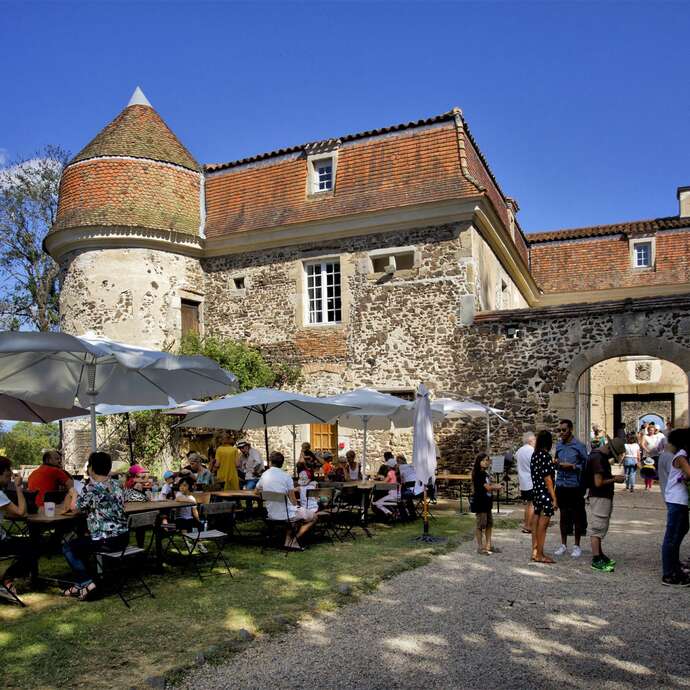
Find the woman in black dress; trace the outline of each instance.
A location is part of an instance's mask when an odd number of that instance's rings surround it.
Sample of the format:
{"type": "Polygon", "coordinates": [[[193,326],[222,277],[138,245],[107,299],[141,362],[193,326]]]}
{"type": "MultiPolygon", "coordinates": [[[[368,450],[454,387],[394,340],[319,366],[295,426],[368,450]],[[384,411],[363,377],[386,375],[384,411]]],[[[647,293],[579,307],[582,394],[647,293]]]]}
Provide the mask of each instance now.
{"type": "Polygon", "coordinates": [[[532,526],[532,561],[551,564],[556,562],[544,554],[544,545],[549,522],[554,513],[558,509],[554,485],[554,463],[550,452],[553,444],[552,434],[547,431],[542,431],[537,434],[535,450],[532,456],[530,466],[533,485],[533,504],[535,516],[532,526]]]}

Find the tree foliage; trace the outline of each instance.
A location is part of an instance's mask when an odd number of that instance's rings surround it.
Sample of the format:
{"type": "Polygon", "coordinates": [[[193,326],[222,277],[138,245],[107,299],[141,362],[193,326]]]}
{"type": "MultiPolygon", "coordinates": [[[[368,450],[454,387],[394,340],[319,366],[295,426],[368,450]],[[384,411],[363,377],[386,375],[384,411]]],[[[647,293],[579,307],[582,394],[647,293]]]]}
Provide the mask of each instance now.
{"type": "Polygon", "coordinates": [[[58,146],[48,146],[32,158],[17,161],[0,171],[0,325],[5,328],[14,329],[26,327],[44,331],[55,330],[58,325],[58,266],[42,247],[43,240],[56,218],[60,177],[69,157],[68,153],[58,146]]]}
{"type": "Polygon", "coordinates": [[[180,354],[191,355],[201,354],[217,362],[220,366],[236,375],[238,379],[240,392],[258,387],[274,387],[279,388],[296,384],[300,377],[299,369],[285,363],[271,362],[257,349],[243,342],[213,336],[201,337],[195,334],[188,334],[182,340],[179,350],[180,354]]]}
{"type": "Polygon", "coordinates": [[[0,445],[3,449],[5,454],[12,462],[15,467],[22,465],[33,465],[40,464],[43,451],[49,448],[57,448],[59,441],[59,428],[57,424],[33,424],[29,422],[18,422],[10,430],[3,433],[0,437],[0,445]]]}

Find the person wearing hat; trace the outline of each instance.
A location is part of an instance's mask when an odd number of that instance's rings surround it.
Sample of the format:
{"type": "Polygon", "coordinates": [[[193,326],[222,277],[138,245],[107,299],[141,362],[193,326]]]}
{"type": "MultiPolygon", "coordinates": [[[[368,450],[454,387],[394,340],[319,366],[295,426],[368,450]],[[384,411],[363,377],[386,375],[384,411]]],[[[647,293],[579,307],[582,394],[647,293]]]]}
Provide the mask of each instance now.
{"type": "Polygon", "coordinates": [[[162,499],[168,500],[172,500],[174,493],[173,487],[175,475],[172,471],[166,470],[162,476],[163,480],[163,484],[161,490],[161,495],[162,499]]]}
{"type": "Polygon", "coordinates": [[[625,455],[625,442],[619,438],[609,438],[606,444],[593,450],[589,456],[587,468],[589,492],[590,521],[589,519],[592,554],[593,554],[591,568],[603,572],[613,572],[616,562],[604,554],[602,547],[602,542],[608,531],[613,506],[614,484],[625,482],[622,475],[613,476],[611,468],[611,462],[620,462],[625,455]]]}
{"type": "Polygon", "coordinates": [[[237,447],[240,451],[239,462],[239,470],[243,477],[243,488],[248,490],[254,489],[264,469],[264,464],[258,451],[252,447],[248,440],[244,439],[237,442],[237,447]]]}
{"type": "Polygon", "coordinates": [[[183,470],[183,472],[188,472],[192,474],[197,485],[200,485],[201,490],[205,490],[215,482],[212,473],[203,464],[203,460],[200,454],[195,451],[191,451],[187,453],[188,465],[183,470]]]}

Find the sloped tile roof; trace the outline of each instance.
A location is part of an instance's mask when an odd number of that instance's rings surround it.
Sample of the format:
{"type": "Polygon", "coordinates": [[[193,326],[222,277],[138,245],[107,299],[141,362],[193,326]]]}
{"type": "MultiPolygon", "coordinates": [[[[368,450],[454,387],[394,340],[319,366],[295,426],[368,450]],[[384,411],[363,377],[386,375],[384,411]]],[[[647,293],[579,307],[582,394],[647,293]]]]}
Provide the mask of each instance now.
{"type": "Polygon", "coordinates": [[[86,146],[75,156],[72,162],[106,156],[123,156],[146,159],[174,164],[196,171],[202,171],[200,166],[152,107],[144,105],[132,105],[127,107],[111,122],[86,146]]]}
{"type": "Polygon", "coordinates": [[[662,230],[690,227],[690,217],[683,217],[673,216],[661,218],[624,222],[611,224],[533,233],[529,233],[525,236],[530,244],[575,239],[622,234],[634,236],[647,234],[662,230]]]}

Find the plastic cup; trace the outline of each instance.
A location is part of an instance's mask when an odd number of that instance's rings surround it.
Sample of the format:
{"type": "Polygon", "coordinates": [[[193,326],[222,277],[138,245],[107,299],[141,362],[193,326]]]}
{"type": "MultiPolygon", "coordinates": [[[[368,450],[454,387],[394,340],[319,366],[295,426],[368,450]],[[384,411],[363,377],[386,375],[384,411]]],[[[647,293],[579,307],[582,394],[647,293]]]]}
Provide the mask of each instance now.
{"type": "Polygon", "coordinates": [[[44,508],[45,516],[48,517],[53,517],[55,516],[55,512],[56,504],[53,502],[45,502],[44,504],[44,508]]]}

